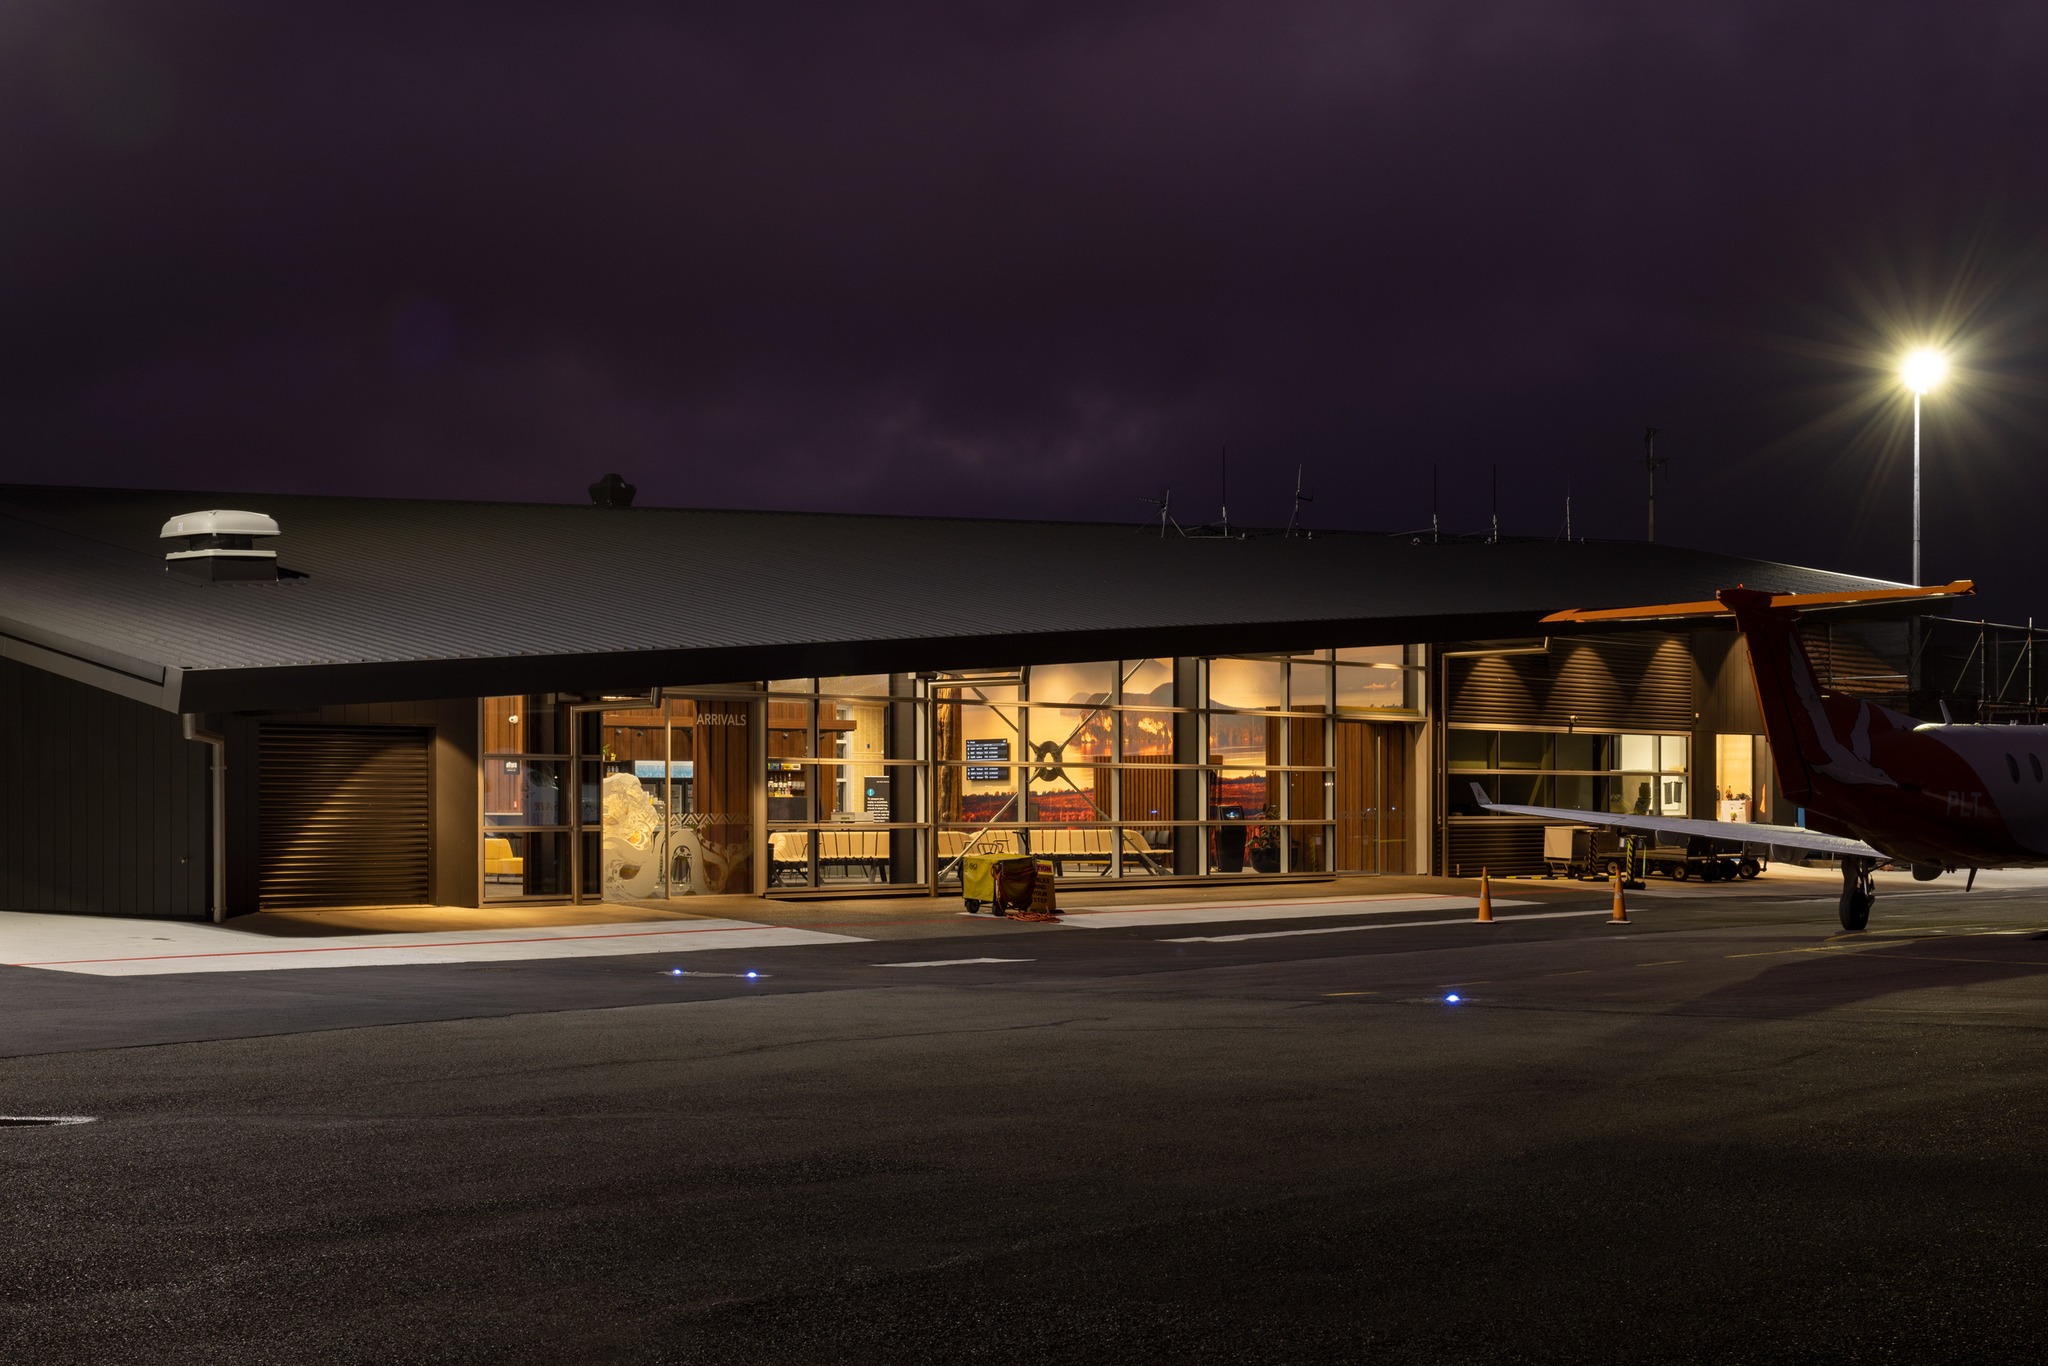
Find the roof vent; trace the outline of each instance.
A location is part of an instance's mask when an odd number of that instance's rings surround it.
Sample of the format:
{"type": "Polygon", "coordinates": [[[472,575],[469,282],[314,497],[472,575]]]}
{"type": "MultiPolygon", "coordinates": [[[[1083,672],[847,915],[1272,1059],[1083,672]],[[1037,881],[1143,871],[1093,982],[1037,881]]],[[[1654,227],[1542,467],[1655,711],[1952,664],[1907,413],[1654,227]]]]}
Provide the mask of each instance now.
{"type": "Polygon", "coordinates": [[[274,581],[280,577],[275,550],[255,548],[255,537],[276,537],[280,530],[275,520],[261,513],[232,510],[210,510],[178,515],[165,523],[160,534],[165,540],[182,539],[185,547],[166,552],[166,568],[171,572],[208,581],[274,581]]]}
{"type": "Polygon", "coordinates": [[[613,508],[627,508],[631,506],[638,488],[626,481],[616,472],[606,474],[601,480],[589,486],[588,491],[595,506],[613,508]]]}

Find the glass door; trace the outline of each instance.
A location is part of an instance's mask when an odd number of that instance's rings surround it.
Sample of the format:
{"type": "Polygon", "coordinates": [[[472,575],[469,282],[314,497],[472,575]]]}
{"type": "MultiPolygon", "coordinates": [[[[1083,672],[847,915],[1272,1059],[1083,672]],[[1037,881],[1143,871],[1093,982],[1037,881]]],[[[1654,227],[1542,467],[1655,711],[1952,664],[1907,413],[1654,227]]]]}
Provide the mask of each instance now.
{"type": "Polygon", "coordinates": [[[756,833],[753,760],[759,701],[745,697],[670,698],[666,704],[669,745],[669,782],[667,804],[666,894],[671,897],[754,893],[756,833]]]}
{"type": "Polygon", "coordinates": [[[656,706],[585,712],[582,725],[581,899],[628,902],[720,894],[751,894],[754,889],[755,837],[753,740],[758,702],[746,697],[668,697],[656,706]]]}

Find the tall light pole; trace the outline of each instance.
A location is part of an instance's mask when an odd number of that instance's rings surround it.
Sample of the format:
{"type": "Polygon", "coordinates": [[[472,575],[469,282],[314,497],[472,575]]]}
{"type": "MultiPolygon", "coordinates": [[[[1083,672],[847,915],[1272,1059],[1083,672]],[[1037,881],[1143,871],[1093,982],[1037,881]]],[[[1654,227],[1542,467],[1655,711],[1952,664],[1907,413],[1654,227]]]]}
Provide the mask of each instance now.
{"type": "Polygon", "coordinates": [[[1921,585],[1921,401],[1923,394],[1943,379],[1947,366],[1946,357],[1938,350],[1922,347],[1908,353],[1901,366],[1901,377],[1913,393],[1912,559],[1911,583],[1915,586],[1921,585]]]}

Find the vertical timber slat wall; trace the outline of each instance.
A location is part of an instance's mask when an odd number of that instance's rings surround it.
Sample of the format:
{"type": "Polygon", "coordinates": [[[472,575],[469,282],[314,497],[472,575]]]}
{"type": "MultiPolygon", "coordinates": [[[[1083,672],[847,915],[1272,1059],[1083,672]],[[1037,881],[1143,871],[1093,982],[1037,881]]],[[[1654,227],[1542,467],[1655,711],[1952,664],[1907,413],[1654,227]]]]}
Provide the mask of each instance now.
{"type": "Polygon", "coordinates": [[[0,910],[88,913],[171,919],[204,919],[208,914],[207,747],[184,739],[178,716],[11,660],[0,659],[0,910]]]}

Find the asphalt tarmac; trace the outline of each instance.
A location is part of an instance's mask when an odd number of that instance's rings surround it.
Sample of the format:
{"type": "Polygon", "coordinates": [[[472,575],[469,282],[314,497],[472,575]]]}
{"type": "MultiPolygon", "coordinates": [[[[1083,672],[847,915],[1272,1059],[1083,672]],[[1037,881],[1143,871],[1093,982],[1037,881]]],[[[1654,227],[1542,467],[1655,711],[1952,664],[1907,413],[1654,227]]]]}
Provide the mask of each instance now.
{"type": "Polygon", "coordinates": [[[0,1114],[94,1116],[91,1124],[0,1128],[0,1360],[11,1362],[1574,1362],[2039,1361],[2048,1345],[2048,1193],[2041,1172],[2048,1105],[2048,883],[1884,896],[1868,935],[1838,935],[1824,886],[1789,883],[1638,898],[1627,927],[1605,924],[1599,888],[1502,887],[1528,903],[1487,927],[1426,913],[1104,928],[966,922],[908,938],[688,955],[111,978],[0,968],[0,1114]]]}

